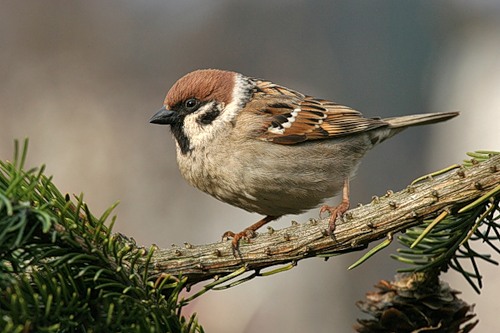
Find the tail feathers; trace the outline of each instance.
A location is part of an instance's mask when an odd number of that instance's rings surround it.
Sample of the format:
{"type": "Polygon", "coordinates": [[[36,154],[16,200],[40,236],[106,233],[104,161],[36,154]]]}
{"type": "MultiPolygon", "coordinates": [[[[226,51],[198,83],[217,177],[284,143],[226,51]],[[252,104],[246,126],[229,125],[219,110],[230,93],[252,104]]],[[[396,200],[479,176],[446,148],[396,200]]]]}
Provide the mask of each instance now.
{"type": "Polygon", "coordinates": [[[436,113],[420,114],[389,118],[382,119],[389,124],[389,128],[403,128],[413,126],[423,125],[435,123],[445,121],[459,115],[459,112],[445,112],[441,113],[436,113]]]}
{"type": "Polygon", "coordinates": [[[459,112],[445,112],[441,113],[436,113],[420,114],[397,117],[383,119],[389,126],[380,128],[369,132],[369,136],[372,146],[382,142],[400,132],[408,127],[435,123],[445,121],[459,115],[459,112]]]}

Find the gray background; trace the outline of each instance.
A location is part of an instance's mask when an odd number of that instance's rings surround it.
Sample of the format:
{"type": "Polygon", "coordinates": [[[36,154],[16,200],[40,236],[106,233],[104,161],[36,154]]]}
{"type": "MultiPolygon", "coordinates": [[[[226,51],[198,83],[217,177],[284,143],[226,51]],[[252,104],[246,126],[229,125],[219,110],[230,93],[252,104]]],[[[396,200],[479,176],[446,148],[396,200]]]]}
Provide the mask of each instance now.
{"type": "MultiPolygon", "coordinates": [[[[461,161],[466,151],[481,149],[500,149],[498,129],[500,98],[500,4],[493,1],[332,1],[104,1],[0,1],[0,159],[11,158],[14,138],[30,137],[29,166],[47,164],[47,171],[61,191],[78,194],[83,191],[92,210],[97,215],[118,199],[116,230],[133,237],[142,245],[156,244],[162,247],[189,242],[196,244],[216,241],[225,230],[239,230],[261,218],[222,203],[190,187],[181,178],[176,166],[173,141],[166,128],[148,124],[148,119],[161,105],[166,91],[181,75],[198,68],[224,68],[267,79],[303,92],[351,106],[370,116],[391,116],[422,112],[461,110],[462,116],[445,124],[409,130],[378,147],[367,155],[352,185],[352,203],[369,202],[372,195],[383,195],[388,189],[399,190],[416,177],[461,161]]],[[[394,246],[353,271],[346,270],[362,253],[355,253],[325,261],[313,259],[301,262],[291,271],[266,278],[257,279],[230,290],[210,293],[198,299],[185,309],[186,314],[197,312],[206,332],[348,332],[360,313],[353,304],[381,278],[391,279],[398,264],[388,257],[394,246]]],[[[480,322],[477,332],[498,331],[495,302],[499,295],[498,269],[481,264],[486,283],[482,295],[477,296],[460,276],[450,272],[444,276],[471,303],[475,303],[480,322]]],[[[276,228],[287,226],[293,218],[303,222],[309,217],[317,217],[318,211],[314,210],[303,216],[285,217],[272,225],[276,228]]]]}

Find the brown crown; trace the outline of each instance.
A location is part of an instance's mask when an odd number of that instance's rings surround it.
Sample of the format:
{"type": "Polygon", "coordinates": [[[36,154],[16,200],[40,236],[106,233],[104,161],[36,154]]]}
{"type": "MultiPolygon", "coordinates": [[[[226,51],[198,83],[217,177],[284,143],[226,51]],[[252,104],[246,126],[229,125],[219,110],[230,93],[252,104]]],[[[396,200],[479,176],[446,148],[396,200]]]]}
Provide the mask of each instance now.
{"type": "Polygon", "coordinates": [[[187,74],[178,80],[171,88],[167,94],[164,103],[168,109],[190,98],[195,98],[203,102],[213,100],[227,104],[231,103],[232,97],[232,92],[235,80],[236,73],[232,72],[213,69],[203,69],[194,71],[187,74]]]}

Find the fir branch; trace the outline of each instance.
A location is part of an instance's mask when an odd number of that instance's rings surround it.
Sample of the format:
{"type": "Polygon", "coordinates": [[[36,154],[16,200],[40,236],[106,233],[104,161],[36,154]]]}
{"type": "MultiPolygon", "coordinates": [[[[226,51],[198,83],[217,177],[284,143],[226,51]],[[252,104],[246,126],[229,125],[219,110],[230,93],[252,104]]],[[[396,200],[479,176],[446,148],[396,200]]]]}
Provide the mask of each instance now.
{"type": "MultiPolygon", "coordinates": [[[[281,230],[268,229],[268,232],[262,232],[248,242],[240,241],[239,256],[233,256],[230,241],[196,246],[189,244],[156,251],[153,257],[151,271],[157,274],[165,273],[174,274],[183,273],[191,284],[212,278],[218,279],[229,274],[237,273],[233,278],[244,277],[245,280],[275,271],[262,272],[263,269],[276,265],[285,265],[277,270],[289,269],[295,266],[299,260],[311,257],[327,257],[365,248],[370,242],[392,236],[392,234],[433,219],[445,210],[453,217],[461,209],[500,185],[500,155],[495,155],[480,163],[476,160],[467,163],[467,167],[457,165],[419,180],[398,193],[389,192],[381,197],[374,197],[371,203],[348,211],[343,222],[337,221],[336,229],[332,237],[326,235],[325,231],[328,226],[328,220],[311,220],[302,224],[293,221],[291,226],[281,230]],[[255,271],[249,276],[244,276],[247,271],[255,271]]],[[[220,288],[221,284],[216,282],[208,285],[207,289],[220,288]]]]}
{"type": "MultiPolygon", "coordinates": [[[[499,249],[495,243],[500,239],[500,224],[496,221],[500,220],[500,185],[496,185],[484,194],[461,208],[453,215],[450,210],[444,210],[435,220],[427,220],[420,226],[412,227],[403,235],[398,238],[403,248],[398,249],[398,255],[392,255],[393,258],[407,264],[412,265],[408,268],[400,269],[399,272],[445,271],[449,268],[460,272],[478,294],[482,285],[482,279],[477,262],[479,259],[498,266],[498,262],[492,259],[490,254],[478,253],[472,247],[474,241],[479,240],[487,244],[493,252],[500,253],[499,249]]],[[[488,160],[492,156],[500,156],[498,152],[478,152],[468,154],[474,159],[463,162],[466,169],[470,168],[482,161],[488,160]]],[[[490,167],[490,171],[495,173],[499,170],[496,165],[490,167]]],[[[479,189],[483,183],[478,182],[473,185],[479,189]]]]}
{"type": "Polygon", "coordinates": [[[0,161],[0,332],[204,332],[193,316],[187,320],[181,314],[182,304],[179,300],[179,294],[186,284],[186,279],[164,274],[157,280],[152,279],[148,267],[155,248],[144,249],[122,235],[112,233],[111,227],[105,225],[113,206],[99,218],[93,216],[81,196],[72,201],[68,196],[63,196],[43,173],[43,166],[38,173],[35,169],[27,171],[22,169],[26,154],[26,143],[20,156],[17,143],[14,163],[0,161]]]}

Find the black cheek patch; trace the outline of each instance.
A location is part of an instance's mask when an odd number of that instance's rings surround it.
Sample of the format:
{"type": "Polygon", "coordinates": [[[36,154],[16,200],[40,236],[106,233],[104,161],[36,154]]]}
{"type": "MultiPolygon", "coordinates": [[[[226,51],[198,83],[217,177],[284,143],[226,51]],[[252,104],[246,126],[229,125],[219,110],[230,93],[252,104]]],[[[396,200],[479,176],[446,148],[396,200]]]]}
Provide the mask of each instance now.
{"type": "Polygon", "coordinates": [[[212,123],[220,114],[220,111],[216,108],[214,108],[202,115],[197,119],[197,122],[203,125],[208,125],[212,123]]]}

